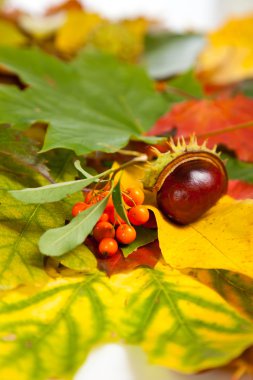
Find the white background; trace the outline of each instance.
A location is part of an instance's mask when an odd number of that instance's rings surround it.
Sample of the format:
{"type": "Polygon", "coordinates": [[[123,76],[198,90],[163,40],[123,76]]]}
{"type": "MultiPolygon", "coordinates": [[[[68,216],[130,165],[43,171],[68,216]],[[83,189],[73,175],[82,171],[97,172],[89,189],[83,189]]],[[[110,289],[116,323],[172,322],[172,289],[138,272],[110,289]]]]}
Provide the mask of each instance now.
{"type": "MultiPolygon", "coordinates": [[[[101,13],[110,18],[116,19],[126,17],[145,16],[159,19],[166,26],[171,29],[178,31],[190,30],[191,29],[203,31],[213,29],[222,23],[228,16],[253,11],[253,0],[138,0],[127,0],[123,1],[111,0],[87,0],[82,2],[90,9],[101,13]]],[[[90,354],[85,364],[76,375],[75,380],[188,380],[231,380],[231,375],[218,371],[212,371],[205,374],[193,376],[189,376],[178,374],[161,367],[153,366],[147,363],[147,358],[139,348],[114,344],[110,344],[96,349],[90,354]]],[[[28,10],[36,14],[41,14],[44,10],[46,6],[52,6],[62,1],[57,0],[8,0],[10,6],[16,6],[25,10],[28,10]]],[[[243,379],[251,379],[249,377],[243,379]]]]}

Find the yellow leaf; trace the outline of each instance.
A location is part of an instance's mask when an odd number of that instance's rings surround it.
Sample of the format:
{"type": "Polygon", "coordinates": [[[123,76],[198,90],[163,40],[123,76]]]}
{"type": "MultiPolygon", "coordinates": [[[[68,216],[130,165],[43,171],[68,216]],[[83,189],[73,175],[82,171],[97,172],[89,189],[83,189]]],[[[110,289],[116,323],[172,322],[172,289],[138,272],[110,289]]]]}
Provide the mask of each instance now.
{"type": "Polygon", "coordinates": [[[99,15],[92,13],[88,13],[84,11],[76,10],[70,10],[67,14],[67,18],[65,23],[63,25],[58,31],[55,42],[56,48],[64,53],[70,54],[74,53],[80,49],[87,41],[89,35],[97,26],[103,22],[103,19],[99,15]]]}
{"type": "Polygon", "coordinates": [[[206,81],[216,84],[225,84],[249,78],[253,76],[253,47],[252,43],[253,37],[253,30],[252,26],[253,20],[253,15],[245,17],[232,19],[219,29],[211,33],[207,36],[208,40],[208,44],[200,56],[198,63],[198,67],[201,74],[206,81]]]}
{"type": "Polygon", "coordinates": [[[168,221],[157,208],[151,206],[150,208],[155,214],[158,226],[158,234],[159,244],[166,262],[175,268],[200,268],[205,269],[216,268],[229,270],[247,275],[253,278],[253,259],[252,255],[253,249],[253,201],[249,200],[243,201],[236,201],[229,197],[224,197],[217,205],[212,208],[198,221],[187,226],[177,226],[168,221]]]}
{"type": "Polygon", "coordinates": [[[97,48],[102,51],[115,55],[121,59],[128,62],[136,62],[136,61],[142,52],[144,48],[144,39],[149,23],[146,19],[137,19],[136,20],[119,22],[120,23],[109,23],[109,22],[99,25],[93,32],[90,36],[89,41],[91,45],[97,48]]]}
{"type": "Polygon", "coordinates": [[[14,46],[18,46],[23,45],[27,42],[27,39],[24,34],[22,34],[20,30],[11,22],[6,20],[0,19],[0,45],[14,46]]]}

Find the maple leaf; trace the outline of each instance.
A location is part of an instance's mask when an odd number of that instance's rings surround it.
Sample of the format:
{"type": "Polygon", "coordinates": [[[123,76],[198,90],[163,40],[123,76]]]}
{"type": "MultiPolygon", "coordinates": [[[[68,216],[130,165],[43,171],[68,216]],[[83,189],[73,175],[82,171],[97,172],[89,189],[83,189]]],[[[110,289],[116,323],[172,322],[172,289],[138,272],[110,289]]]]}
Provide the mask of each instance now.
{"type": "Polygon", "coordinates": [[[248,78],[253,76],[253,56],[252,37],[253,39],[252,27],[253,17],[252,15],[243,17],[231,19],[227,23],[217,30],[207,35],[208,43],[198,60],[198,69],[204,81],[216,84],[226,84],[248,78]]]}
{"type": "Polygon", "coordinates": [[[82,154],[97,150],[101,151],[112,152],[127,144],[130,138],[145,140],[149,139],[143,135],[151,126],[154,121],[166,110],[167,105],[161,96],[155,92],[152,81],[148,78],[143,70],[133,66],[122,64],[110,57],[91,52],[80,55],[78,59],[67,64],[38,50],[8,49],[3,47],[0,51],[0,60],[3,65],[20,76],[29,86],[24,92],[12,87],[2,86],[0,93],[0,121],[9,123],[19,129],[25,129],[38,120],[49,124],[43,148],[44,151],[59,147],[75,150],[78,154],[82,154]]]}
{"type": "Polygon", "coordinates": [[[158,228],[158,238],[160,247],[164,258],[168,264],[177,269],[190,268],[222,269],[235,271],[253,278],[253,265],[252,256],[253,232],[251,227],[253,220],[253,203],[251,200],[243,201],[236,201],[229,197],[223,197],[219,202],[204,215],[201,219],[196,222],[184,227],[175,225],[166,219],[158,209],[154,207],[150,207],[156,217],[158,228]]]}
{"type": "Polygon", "coordinates": [[[156,270],[145,268],[138,269],[125,274],[114,275],[110,279],[98,271],[92,274],[53,279],[45,286],[39,290],[25,287],[8,292],[0,301],[0,348],[2,353],[0,360],[0,378],[14,378],[18,380],[27,380],[33,378],[40,380],[52,377],[71,378],[94,345],[122,340],[126,343],[140,345],[147,353],[152,362],[188,373],[225,364],[253,343],[253,324],[227,304],[217,293],[188,276],[172,270],[165,266],[159,265],[156,270]]]}
{"type": "MultiPolygon", "coordinates": [[[[246,161],[253,161],[253,152],[252,148],[253,128],[249,124],[248,128],[236,130],[236,126],[248,123],[253,122],[253,100],[242,95],[238,95],[233,98],[193,100],[174,105],[171,111],[158,120],[156,124],[149,133],[149,135],[159,135],[163,133],[168,132],[176,127],[178,135],[188,136],[194,133],[198,136],[208,135],[208,146],[212,147],[216,144],[226,145],[227,149],[234,150],[240,159],[246,161]],[[235,126],[235,130],[221,133],[223,129],[235,126]]],[[[198,138],[199,142],[204,140],[200,137],[198,138]]]]}

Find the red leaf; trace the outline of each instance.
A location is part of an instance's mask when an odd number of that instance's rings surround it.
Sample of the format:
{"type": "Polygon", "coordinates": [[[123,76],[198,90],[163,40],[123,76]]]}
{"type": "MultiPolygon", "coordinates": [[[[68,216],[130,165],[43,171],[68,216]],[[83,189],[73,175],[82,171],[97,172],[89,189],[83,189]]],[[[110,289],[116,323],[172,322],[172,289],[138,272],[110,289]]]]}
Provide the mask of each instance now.
{"type": "Polygon", "coordinates": [[[228,191],[228,195],[236,199],[249,199],[249,198],[253,199],[253,184],[250,184],[242,181],[236,180],[230,180],[229,182],[228,191]]]}
{"type": "Polygon", "coordinates": [[[193,133],[204,137],[199,137],[199,143],[206,139],[204,136],[214,132],[218,132],[226,128],[246,123],[252,121],[252,126],[247,128],[230,131],[216,134],[212,136],[208,137],[208,146],[212,147],[216,144],[221,144],[225,145],[230,149],[235,151],[241,160],[249,161],[253,161],[253,100],[248,98],[243,95],[238,95],[232,98],[193,100],[177,104],[173,107],[171,111],[158,120],[156,124],[148,135],[159,135],[169,131],[176,127],[178,135],[187,137],[193,133]]]}
{"type": "Polygon", "coordinates": [[[161,252],[159,246],[159,244],[157,240],[144,246],[139,248],[128,256],[129,257],[125,258],[119,249],[117,254],[111,257],[107,258],[101,258],[101,255],[99,255],[97,247],[97,243],[91,238],[86,239],[86,244],[89,248],[95,255],[97,259],[98,263],[98,268],[106,272],[110,276],[113,274],[121,272],[128,271],[143,265],[153,268],[157,263],[161,256],[161,252]]]}

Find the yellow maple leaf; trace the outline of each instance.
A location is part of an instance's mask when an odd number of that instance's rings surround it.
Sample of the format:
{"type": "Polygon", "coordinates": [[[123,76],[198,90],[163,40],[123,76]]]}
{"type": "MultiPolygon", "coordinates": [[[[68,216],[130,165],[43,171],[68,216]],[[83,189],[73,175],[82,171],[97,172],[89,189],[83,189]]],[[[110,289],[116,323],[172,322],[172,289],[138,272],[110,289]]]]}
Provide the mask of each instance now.
{"type": "Polygon", "coordinates": [[[67,54],[72,54],[79,50],[87,41],[90,33],[100,24],[103,23],[103,19],[98,15],[94,13],[88,13],[84,11],[76,10],[70,10],[67,14],[66,20],[62,27],[58,30],[55,41],[56,48],[60,51],[67,54]]]}
{"type": "Polygon", "coordinates": [[[252,26],[253,22],[253,15],[241,18],[235,18],[230,20],[218,30],[211,33],[207,36],[208,42],[206,47],[200,56],[198,62],[198,70],[205,81],[215,84],[225,84],[249,78],[253,76],[253,47],[252,43],[253,37],[253,30],[252,26]]]}
{"type": "Polygon", "coordinates": [[[150,208],[154,213],[156,217],[158,228],[158,234],[159,244],[166,262],[175,268],[204,268],[208,269],[215,268],[230,270],[244,274],[253,278],[253,260],[252,256],[253,248],[253,233],[252,229],[253,219],[253,200],[237,201],[229,197],[224,197],[220,201],[196,222],[186,226],[178,226],[168,221],[156,207],[152,206],[150,208]]]}
{"type": "Polygon", "coordinates": [[[0,20],[0,45],[13,46],[19,46],[24,45],[27,41],[27,39],[23,33],[11,22],[7,20],[1,19],[0,20]]]}

